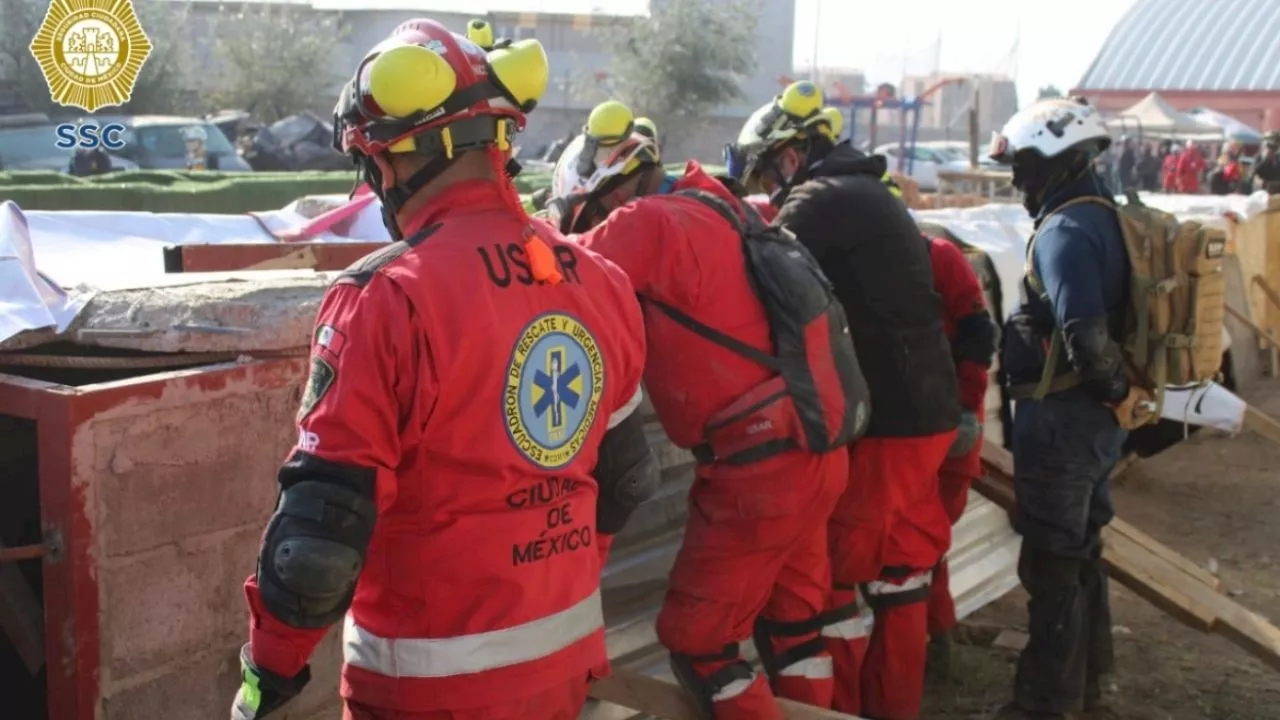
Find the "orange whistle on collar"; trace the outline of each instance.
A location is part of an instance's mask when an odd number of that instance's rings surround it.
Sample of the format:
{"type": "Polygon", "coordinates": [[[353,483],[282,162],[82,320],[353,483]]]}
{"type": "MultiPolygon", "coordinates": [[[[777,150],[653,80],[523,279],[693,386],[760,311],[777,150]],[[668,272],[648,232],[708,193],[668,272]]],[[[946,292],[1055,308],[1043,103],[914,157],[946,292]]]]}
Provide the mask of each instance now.
{"type": "Polygon", "coordinates": [[[524,246],[529,257],[530,269],[534,279],[552,285],[557,285],[563,280],[563,276],[558,267],[558,263],[550,246],[538,235],[531,226],[525,231],[524,246]]]}

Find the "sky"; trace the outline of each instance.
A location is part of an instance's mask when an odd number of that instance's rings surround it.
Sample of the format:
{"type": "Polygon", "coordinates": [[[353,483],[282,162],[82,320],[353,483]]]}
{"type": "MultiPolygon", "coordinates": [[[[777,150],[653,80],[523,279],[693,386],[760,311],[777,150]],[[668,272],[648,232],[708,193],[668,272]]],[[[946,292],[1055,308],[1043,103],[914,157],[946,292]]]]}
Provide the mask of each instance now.
{"type": "MultiPolygon", "coordinates": [[[[812,66],[815,49],[820,65],[862,69],[872,85],[882,82],[898,83],[903,73],[927,74],[936,69],[952,73],[1004,73],[1017,79],[1020,103],[1033,100],[1041,86],[1054,85],[1066,92],[1080,80],[1113,27],[1136,0],[1070,0],[1065,3],[1045,4],[1027,0],[796,0],[795,67],[803,72],[812,66]]],[[[470,0],[474,11],[606,12],[632,14],[646,12],[648,0],[470,0]]],[[[433,3],[420,0],[363,0],[360,5],[391,8],[422,8],[433,3]]],[[[353,0],[310,0],[314,5],[351,5],[353,0]]]]}

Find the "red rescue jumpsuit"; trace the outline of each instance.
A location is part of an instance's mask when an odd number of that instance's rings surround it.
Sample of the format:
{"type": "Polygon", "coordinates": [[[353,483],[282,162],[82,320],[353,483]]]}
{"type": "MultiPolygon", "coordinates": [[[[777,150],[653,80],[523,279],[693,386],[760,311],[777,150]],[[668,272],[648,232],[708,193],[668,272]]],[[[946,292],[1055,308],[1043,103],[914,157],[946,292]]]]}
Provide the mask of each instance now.
{"type": "Polygon", "coordinates": [[[1205,168],[1205,160],[1203,155],[1197,147],[1191,146],[1184,149],[1178,157],[1176,168],[1179,192],[1183,194],[1198,194],[1200,190],[1201,178],[1205,168]]]}
{"type": "MultiPolygon", "coordinates": [[[[629,282],[617,267],[564,239],[546,223],[534,221],[559,262],[564,281],[554,287],[533,281],[522,235],[527,222],[496,182],[469,181],[444,189],[404,226],[406,239],[368,257],[335,282],[322,303],[295,453],[308,453],[315,462],[369,468],[375,479],[378,519],[343,631],[344,657],[341,688],[348,718],[368,720],[577,720],[591,676],[607,672],[599,583],[599,552],[593,547],[597,449],[612,416],[628,413],[639,391],[644,353],[643,319],[629,282]]],[[[289,678],[302,668],[328,629],[296,629],[269,614],[253,577],[246,582],[253,662],[289,678]]]]}
{"type": "Polygon", "coordinates": [[[1162,162],[1162,188],[1165,193],[1178,193],[1178,162],[1179,156],[1176,152],[1172,151],[1165,156],[1162,162]]]}
{"type": "MultiPolygon", "coordinates": [[[[730,683],[712,696],[717,719],[775,720],[783,717],[765,679],[744,667],[735,645],[751,637],[758,616],[783,624],[807,621],[821,613],[830,585],[826,522],[847,478],[847,453],[842,450],[822,455],[788,452],[748,466],[699,464],[691,493],[688,525],[657,625],[658,638],[675,655],[690,656],[694,672],[704,680],[737,667],[747,677],[730,683]]],[[[579,241],[617,263],[628,274],[638,293],[668,304],[757,348],[770,348],[769,325],[763,308],[748,285],[739,235],[725,220],[692,197],[644,196],[614,211],[605,222],[581,236],[579,241]]],[[[645,309],[648,347],[644,386],[672,443],[687,449],[703,443],[707,419],[771,376],[769,369],[697,336],[657,310],[645,309]]],[[[771,649],[779,656],[794,651],[794,661],[784,662],[772,690],[779,696],[828,707],[832,697],[832,667],[815,628],[805,633],[772,636],[771,649]]],[[[695,188],[735,202],[724,186],[691,161],[675,190],[695,188]]]]}
{"type": "MultiPolygon", "coordinates": [[[[961,250],[948,240],[933,237],[930,241],[930,256],[934,273],[934,287],[944,301],[944,320],[946,333],[953,346],[957,347],[965,339],[958,336],[958,328],[963,326],[963,320],[976,314],[985,317],[988,312],[984,295],[979,279],[961,250]]],[[[943,505],[952,524],[959,520],[964,511],[971,482],[981,474],[981,440],[969,453],[961,457],[945,459],[939,474],[939,490],[943,505]]],[[[975,413],[981,423],[984,418],[985,400],[989,379],[989,366],[969,359],[957,358],[956,366],[961,405],[965,411],[975,413]]],[[[934,571],[928,605],[928,628],[931,635],[951,630],[956,624],[954,601],[950,592],[948,567],[944,556],[934,571]]]]}

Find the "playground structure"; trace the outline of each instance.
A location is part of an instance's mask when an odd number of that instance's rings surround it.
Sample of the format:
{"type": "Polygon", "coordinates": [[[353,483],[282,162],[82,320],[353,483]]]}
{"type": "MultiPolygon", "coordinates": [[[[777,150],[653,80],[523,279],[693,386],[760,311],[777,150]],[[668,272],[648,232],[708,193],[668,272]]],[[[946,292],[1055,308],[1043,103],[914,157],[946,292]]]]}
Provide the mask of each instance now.
{"type": "Polygon", "coordinates": [[[897,171],[908,175],[912,174],[914,162],[914,149],[920,126],[921,109],[929,104],[928,99],[945,86],[964,83],[968,80],[960,75],[942,79],[914,98],[899,98],[891,84],[881,84],[874,95],[836,97],[832,103],[836,107],[848,108],[851,143],[856,143],[859,113],[864,110],[869,113],[869,148],[876,148],[880,110],[899,110],[900,145],[902,150],[899,154],[897,171]]]}

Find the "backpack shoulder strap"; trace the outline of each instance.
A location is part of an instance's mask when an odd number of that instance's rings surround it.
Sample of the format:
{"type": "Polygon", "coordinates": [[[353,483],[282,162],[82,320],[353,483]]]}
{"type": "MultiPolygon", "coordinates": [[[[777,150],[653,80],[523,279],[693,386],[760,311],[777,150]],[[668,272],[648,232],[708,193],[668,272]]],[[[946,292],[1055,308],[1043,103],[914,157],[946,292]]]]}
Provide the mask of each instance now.
{"type": "Polygon", "coordinates": [[[736,208],[721,198],[709,192],[696,189],[679,190],[673,194],[691,198],[710,208],[731,224],[740,235],[745,234],[749,220],[744,220],[743,216],[739,214],[740,207],[736,208]]]}
{"type": "Polygon", "coordinates": [[[703,338],[748,358],[775,371],[780,371],[778,360],[769,354],[762,351],[698,321],[682,311],[664,302],[642,295],[637,295],[641,302],[653,306],[678,324],[703,338]]]}

